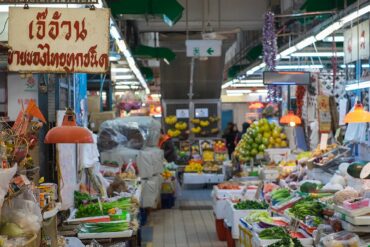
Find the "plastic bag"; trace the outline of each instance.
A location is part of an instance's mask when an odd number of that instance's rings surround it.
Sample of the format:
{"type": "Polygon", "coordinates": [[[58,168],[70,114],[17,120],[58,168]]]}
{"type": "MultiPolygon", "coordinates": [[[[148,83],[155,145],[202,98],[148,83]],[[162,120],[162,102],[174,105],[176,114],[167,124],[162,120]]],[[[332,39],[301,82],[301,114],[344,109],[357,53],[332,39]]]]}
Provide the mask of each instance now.
{"type": "Polygon", "coordinates": [[[146,136],[145,132],[141,129],[137,123],[131,122],[127,123],[121,119],[113,119],[115,120],[110,120],[103,122],[100,128],[98,139],[98,148],[100,152],[110,150],[117,147],[117,146],[121,146],[134,149],[142,149],[145,144],[146,136]]]}
{"type": "Polygon", "coordinates": [[[34,234],[38,233],[41,228],[42,224],[42,217],[41,210],[39,206],[36,202],[29,200],[14,198],[10,202],[3,205],[2,212],[2,222],[12,223],[16,224],[27,234],[34,234]]]}
{"type": "Polygon", "coordinates": [[[4,169],[0,169],[0,208],[2,207],[4,200],[5,196],[8,192],[9,186],[9,184],[11,180],[15,174],[17,170],[17,165],[15,165],[11,168],[4,169]]]}
{"type": "MultiPolygon", "coordinates": [[[[347,142],[363,143],[366,142],[366,138],[367,132],[366,134],[367,128],[367,123],[350,123],[349,125],[348,123],[347,129],[345,135],[344,141],[347,142]]],[[[351,113],[354,109],[354,106],[351,110],[351,113]]]]}

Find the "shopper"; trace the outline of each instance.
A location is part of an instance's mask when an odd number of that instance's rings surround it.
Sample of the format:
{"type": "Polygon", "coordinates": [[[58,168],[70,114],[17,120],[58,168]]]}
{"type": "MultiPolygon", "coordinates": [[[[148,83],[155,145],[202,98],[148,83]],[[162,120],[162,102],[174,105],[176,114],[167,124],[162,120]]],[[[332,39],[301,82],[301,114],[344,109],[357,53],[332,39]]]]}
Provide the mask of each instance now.
{"type": "Polygon", "coordinates": [[[162,149],[164,152],[164,156],[168,163],[169,162],[176,162],[177,158],[176,149],[175,145],[172,139],[169,135],[165,134],[163,130],[161,130],[161,136],[159,140],[158,147],[162,149]]]}
{"type": "Polygon", "coordinates": [[[222,137],[226,140],[226,143],[228,151],[229,159],[231,159],[232,154],[234,151],[236,146],[235,145],[235,139],[238,133],[237,128],[235,124],[231,122],[229,122],[226,128],[222,137]]]}
{"type": "Polygon", "coordinates": [[[238,133],[236,138],[235,141],[235,145],[237,145],[241,139],[243,135],[247,132],[247,130],[250,126],[251,125],[247,122],[244,122],[242,125],[242,131],[238,133]]]}

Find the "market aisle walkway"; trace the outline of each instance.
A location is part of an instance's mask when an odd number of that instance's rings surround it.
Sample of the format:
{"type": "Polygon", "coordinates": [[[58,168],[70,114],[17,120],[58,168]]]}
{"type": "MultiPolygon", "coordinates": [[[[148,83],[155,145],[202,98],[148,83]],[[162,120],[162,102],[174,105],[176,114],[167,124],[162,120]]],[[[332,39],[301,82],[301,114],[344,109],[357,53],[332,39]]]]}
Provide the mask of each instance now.
{"type": "Polygon", "coordinates": [[[152,228],[152,241],[147,243],[144,247],[225,247],[227,242],[220,242],[217,238],[211,200],[211,190],[184,190],[177,200],[177,204],[175,208],[156,211],[150,214],[147,225],[145,226],[152,228]]]}

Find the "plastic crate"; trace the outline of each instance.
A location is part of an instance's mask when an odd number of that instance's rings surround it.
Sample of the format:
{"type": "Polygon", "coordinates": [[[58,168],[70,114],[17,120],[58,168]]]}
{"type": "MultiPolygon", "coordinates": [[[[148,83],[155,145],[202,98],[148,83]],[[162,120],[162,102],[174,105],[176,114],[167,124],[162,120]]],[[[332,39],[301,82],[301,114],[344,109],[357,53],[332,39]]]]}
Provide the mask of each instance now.
{"type": "Polygon", "coordinates": [[[224,225],[224,220],[222,219],[216,219],[215,217],[215,225],[218,239],[221,241],[226,241],[226,229],[224,225]]]}
{"type": "Polygon", "coordinates": [[[253,247],[252,241],[253,235],[249,229],[242,225],[239,225],[239,239],[240,247],[253,247]]]}
{"type": "Polygon", "coordinates": [[[175,196],[172,194],[161,194],[161,208],[164,209],[168,209],[172,208],[175,204],[175,196]]]}

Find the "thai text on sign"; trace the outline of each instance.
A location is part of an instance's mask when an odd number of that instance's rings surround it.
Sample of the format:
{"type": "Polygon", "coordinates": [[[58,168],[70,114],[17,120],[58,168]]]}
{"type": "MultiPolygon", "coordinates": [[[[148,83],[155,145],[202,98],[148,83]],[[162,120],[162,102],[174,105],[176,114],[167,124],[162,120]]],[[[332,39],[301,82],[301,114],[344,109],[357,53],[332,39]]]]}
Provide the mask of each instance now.
{"type": "Polygon", "coordinates": [[[10,8],[9,13],[9,42],[10,50],[8,56],[9,71],[26,72],[68,72],[103,73],[107,71],[109,66],[109,10],[105,9],[98,9],[94,10],[86,9],[71,9],[37,8],[24,9],[22,8],[10,8]]]}

